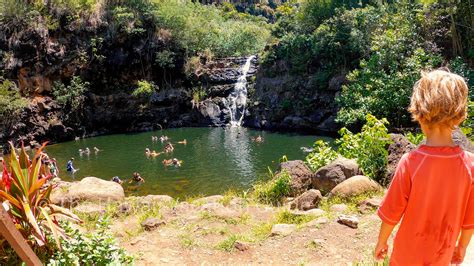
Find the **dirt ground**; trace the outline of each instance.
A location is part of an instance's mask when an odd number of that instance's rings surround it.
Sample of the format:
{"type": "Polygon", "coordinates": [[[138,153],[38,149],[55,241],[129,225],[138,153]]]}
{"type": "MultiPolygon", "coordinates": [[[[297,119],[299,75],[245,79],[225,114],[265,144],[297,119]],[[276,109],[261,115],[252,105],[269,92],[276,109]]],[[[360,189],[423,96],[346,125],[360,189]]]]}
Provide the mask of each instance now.
{"type": "MultiPolygon", "coordinates": [[[[295,213],[286,206],[274,207],[246,202],[240,198],[226,199],[221,196],[215,196],[191,202],[166,201],[158,203],[134,199],[122,204],[107,208],[106,212],[113,217],[110,232],[117,238],[117,242],[130,254],[134,256],[136,265],[254,265],[375,265],[371,254],[376,242],[380,220],[375,213],[375,209],[367,210],[361,214],[356,203],[333,206],[326,204],[317,212],[295,213]],[[338,217],[343,214],[358,217],[358,227],[354,229],[337,222],[338,217]],[[295,224],[296,228],[285,234],[272,235],[272,227],[279,223],[295,224]],[[143,223],[155,227],[145,231],[143,223]]],[[[471,244],[464,265],[474,265],[474,249],[471,244]]],[[[90,206],[81,209],[90,216],[99,208],[90,206]]]]}

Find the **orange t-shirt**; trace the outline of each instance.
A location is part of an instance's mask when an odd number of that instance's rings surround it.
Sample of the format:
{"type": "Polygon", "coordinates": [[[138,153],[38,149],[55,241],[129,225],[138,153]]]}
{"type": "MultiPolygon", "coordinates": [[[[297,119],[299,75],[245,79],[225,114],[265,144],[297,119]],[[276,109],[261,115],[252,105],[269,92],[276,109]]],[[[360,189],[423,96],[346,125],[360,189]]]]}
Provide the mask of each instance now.
{"type": "Polygon", "coordinates": [[[389,189],[378,211],[378,215],[385,223],[393,225],[397,224],[403,216],[400,227],[394,240],[393,251],[390,261],[390,265],[449,265],[461,229],[474,229],[474,186],[473,182],[474,164],[474,155],[464,151],[459,147],[437,147],[422,145],[417,149],[404,155],[400,161],[389,189]]]}

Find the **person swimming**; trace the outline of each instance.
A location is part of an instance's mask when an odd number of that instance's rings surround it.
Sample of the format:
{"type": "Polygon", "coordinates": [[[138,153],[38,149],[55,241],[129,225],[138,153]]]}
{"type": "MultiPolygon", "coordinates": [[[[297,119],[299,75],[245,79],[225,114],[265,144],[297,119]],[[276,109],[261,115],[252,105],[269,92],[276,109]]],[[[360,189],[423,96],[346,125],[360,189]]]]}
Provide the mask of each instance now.
{"type": "Polygon", "coordinates": [[[262,143],[264,140],[262,136],[260,135],[256,136],[258,137],[252,138],[252,140],[258,143],[262,143]]]}
{"type": "Polygon", "coordinates": [[[185,139],[181,141],[176,142],[179,144],[187,145],[187,140],[185,139]]]}
{"type": "Polygon", "coordinates": [[[102,151],[98,148],[96,147],[92,148],[94,149],[95,153],[99,153],[97,152],[102,151]]]}
{"type": "Polygon", "coordinates": [[[167,141],[170,139],[166,136],[162,135],[160,138],[160,140],[163,144],[166,140],[167,141]]]}
{"type": "Polygon", "coordinates": [[[118,176],[114,176],[111,181],[115,182],[119,184],[122,184],[123,182],[118,176]]]}
{"type": "Polygon", "coordinates": [[[138,172],[134,172],[132,176],[132,181],[131,179],[129,183],[133,182],[133,181],[137,182],[144,183],[145,181],[140,175],[138,172]]]}
{"type": "Polygon", "coordinates": [[[181,167],[181,162],[183,161],[179,161],[177,158],[173,158],[172,160],[172,164],[176,167],[181,167]]]}
{"type": "Polygon", "coordinates": [[[173,145],[172,144],[168,142],[165,147],[164,150],[165,153],[168,153],[173,151],[174,149],[173,145]]]}
{"type": "Polygon", "coordinates": [[[165,159],[161,162],[165,165],[163,166],[172,166],[172,165],[176,167],[181,167],[181,165],[182,161],[181,161],[176,158],[172,158],[174,159],[165,159]]]}

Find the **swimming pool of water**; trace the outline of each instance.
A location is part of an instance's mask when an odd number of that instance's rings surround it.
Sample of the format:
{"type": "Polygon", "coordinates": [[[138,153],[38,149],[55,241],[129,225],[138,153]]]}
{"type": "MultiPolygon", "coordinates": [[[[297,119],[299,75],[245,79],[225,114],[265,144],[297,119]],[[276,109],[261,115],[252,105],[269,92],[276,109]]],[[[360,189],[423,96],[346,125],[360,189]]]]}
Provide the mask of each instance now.
{"type": "Polygon", "coordinates": [[[266,176],[269,167],[276,168],[279,159],[285,154],[290,160],[297,159],[302,159],[306,156],[299,148],[303,146],[309,147],[317,139],[324,139],[323,137],[282,133],[274,133],[259,131],[243,128],[181,128],[143,133],[108,135],[57,144],[48,146],[46,150],[51,158],[56,158],[60,170],[60,177],[65,181],[78,180],[87,176],[93,176],[108,180],[117,175],[123,180],[128,181],[131,177],[133,172],[139,172],[146,182],[139,185],[127,182],[123,185],[127,195],[165,194],[175,197],[182,198],[193,195],[209,195],[221,193],[229,189],[241,190],[249,188],[259,178],[266,176]],[[144,152],[146,147],[151,150],[162,151],[166,143],[152,142],[152,136],[167,135],[175,148],[173,152],[168,154],[162,154],[156,157],[147,157],[144,152]],[[180,168],[163,166],[162,160],[176,158],[184,162],[180,168]],[[71,157],[75,157],[74,166],[80,170],[73,175],[65,171],[67,162],[71,157]],[[91,148],[90,155],[79,155],[78,149],[91,148]],[[260,134],[264,141],[260,143],[251,140],[260,134]],[[176,143],[184,139],[188,140],[186,145],[176,143]],[[93,147],[98,147],[101,151],[95,153],[93,147]]]}

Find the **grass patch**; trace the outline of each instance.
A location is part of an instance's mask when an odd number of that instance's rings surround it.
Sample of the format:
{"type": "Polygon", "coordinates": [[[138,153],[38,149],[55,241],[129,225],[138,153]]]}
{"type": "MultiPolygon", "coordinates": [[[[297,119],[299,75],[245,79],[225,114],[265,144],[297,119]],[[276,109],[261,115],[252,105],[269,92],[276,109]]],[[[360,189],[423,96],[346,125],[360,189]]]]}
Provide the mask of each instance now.
{"type": "Polygon", "coordinates": [[[242,224],[246,224],[250,218],[250,215],[246,213],[241,215],[237,218],[229,217],[225,217],[219,216],[207,211],[203,211],[202,213],[201,211],[201,219],[206,220],[220,222],[233,225],[242,224]]]}
{"type": "Polygon", "coordinates": [[[189,249],[197,244],[195,240],[192,236],[191,234],[187,233],[179,236],[180,241],[180,245],[184,248],[189,249]]]}
{"type": "Polygon", "coordinates": [[[329,215],[331,215],[331,211],[330,209],[332,205],[339,204],[345,204],[348,208],[347,212],[350,213],[357,213],[359,212],[358,207],[359,203],[367,199],[378,196],[382,197],[385,193],[383,191],[380,191],[376,192],[370,192],[362,194],[357,196],[346,198],[334,197],[328,198],[324,198],[321,202],[319,208],[323,210],[329,215]]]}
{"type": "Polygon", "coordinates": [[[263,223],[256,224],[252,229],[252,238],[253,236],[252,242],[256,242],[265,240],[266,239],[270,236],[272,228],[274,223],[270,222],[261,222],[263,223]]]}
{"type": "Polygon", "coordinates": [[[223,240],[216,245],[217,248],[223,251],[230,252],[232,252],[235,248],[235,242],[239,240],[243,240],[247,239],[245,237],[241,235],[234,234],[223,240]]]}
{"type": "Polygon", "coordinates": [[[276,223],[283,224],[295,224],[299,226],[303,224],[313,220],[316,219],[316,216],[310,215],[304,215],[294,214],[287,210],[281,210],[277,215],[276,219],[276,223]]]}
{"type": "Polygon", "coordinates": [[[275,176],[270,180],[266,182],[262,182],[258,183],[253,186],[253,194],[257,201],[262,203],[276,205],[281,204],[283,198],[287,196],[290,192],[290,188],[291,176],[285,170],[279,174],[275,176]]]}

